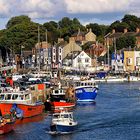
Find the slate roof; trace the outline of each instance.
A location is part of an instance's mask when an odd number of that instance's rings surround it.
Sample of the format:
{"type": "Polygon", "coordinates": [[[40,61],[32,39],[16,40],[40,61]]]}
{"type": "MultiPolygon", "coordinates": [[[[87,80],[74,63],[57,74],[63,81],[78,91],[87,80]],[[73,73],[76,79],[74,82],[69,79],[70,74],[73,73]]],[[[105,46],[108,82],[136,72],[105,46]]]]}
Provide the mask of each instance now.
{"type": "Polygon", "coordinates": [[[70,53],[64,58],[67,59],[74,59],[82,52],[80,51],[74,51],[70,53]]]}

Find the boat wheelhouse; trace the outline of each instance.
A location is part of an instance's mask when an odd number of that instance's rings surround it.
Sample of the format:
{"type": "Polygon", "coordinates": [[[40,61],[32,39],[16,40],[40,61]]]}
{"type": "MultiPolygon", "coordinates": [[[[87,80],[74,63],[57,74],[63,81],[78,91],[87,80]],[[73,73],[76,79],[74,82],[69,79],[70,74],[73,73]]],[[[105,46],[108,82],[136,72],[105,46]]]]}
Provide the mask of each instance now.
{"type": "Polygon", "coordinates": [[[25,118],[27,117],[31,117],[41,114],[43,111],[43,107],[44,109],[43,103],[39,101],[34,101],[33,98],[34,98],[30,92],[26,91],[22,92],[21,90],[20,92],[4,93],[0,93],[0,110],[2,115],[10,114],[8,113],[12,110],[10,109],[20,110],[21,113],[22,111],[23,116],[21,117],[25,118]]]}
{"type": "Polygon", "coordinates": [[[52,90],[52,93],[50,95],[50,100],[52,105],[54,109],[58,109],[63,107],[64,108],[71,108],[75,106],[75,103],[70,101],[67,99],[66,98],[66,94],[63,89],[60,88],[52,90]]]}
{"type": "Polygon", "coordinates": [[[76,96],[77,98],[77,102],[91,102],[95,101],[96,95],[97,97],[98,86],[95,82],[94,80],[82,80],[84,81],[80,80],[82,81],[75,81],[74,83],[76,96]]]}

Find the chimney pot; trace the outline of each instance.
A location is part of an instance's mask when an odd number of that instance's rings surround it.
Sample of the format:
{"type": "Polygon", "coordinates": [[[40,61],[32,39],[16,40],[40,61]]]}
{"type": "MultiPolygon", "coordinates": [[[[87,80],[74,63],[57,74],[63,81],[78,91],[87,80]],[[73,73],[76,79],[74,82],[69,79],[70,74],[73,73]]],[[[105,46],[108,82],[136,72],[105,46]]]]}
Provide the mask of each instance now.
{"type": "Polygon", "coordinates": [[[136,28],[136,33],[139,33],[140,31],[140,29],[138,28],[136,28]]]}
{"type": "Polygon", "coordinates": [[[125,33],[127,33],[127,29],[125,27],[124,32],[125,33]]]}
{"type": "Polygon", "coordinates": [[[115,33],[115,29],[113,29],[112,31],[113,35],[115,33]]]}

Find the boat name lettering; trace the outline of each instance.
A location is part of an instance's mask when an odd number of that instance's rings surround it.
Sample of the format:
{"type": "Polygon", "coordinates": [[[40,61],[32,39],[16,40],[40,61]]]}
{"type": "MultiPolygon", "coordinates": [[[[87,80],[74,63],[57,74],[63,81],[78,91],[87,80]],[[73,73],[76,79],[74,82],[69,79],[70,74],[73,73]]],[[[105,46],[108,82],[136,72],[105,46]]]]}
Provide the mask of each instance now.
{"type": "Polygon", "coordinates": [[[35,108],[28,108],[28,110],[35,110],[35,108]]]}
{"type": "Polygon", "coordinates": [[[84,88],[85,92],[93,92],[93,88],[84,88]]]}
{"type": "Polygon", "coordinates": [[[84,91],[80,90],[76,90],[76,93],[82,93],[84,91]]]}

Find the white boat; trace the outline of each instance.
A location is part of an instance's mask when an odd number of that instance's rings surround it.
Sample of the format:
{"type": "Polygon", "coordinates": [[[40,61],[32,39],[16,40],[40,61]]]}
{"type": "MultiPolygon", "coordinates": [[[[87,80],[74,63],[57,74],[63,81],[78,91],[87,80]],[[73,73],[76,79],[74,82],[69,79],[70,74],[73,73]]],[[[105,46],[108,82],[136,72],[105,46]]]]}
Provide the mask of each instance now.
{"type": "Polygon", "coordinates": [[[100,79],[95,79],[96,82],[102,82],[100,83],[104,82],[111,83],[119,82],[123,82],[127,81],[127,78],[121,77],[112,76],[108,76],[108,77],[100,79]]]}
{"type": "Polygon", "coordinates": [[[50,128],[50,133],[53,134],[57,134],[61,133],[59,134],[69,133],[73,132],[76,128],[78,123],[76,122],[78,121],[74,121],[73,116],[73,112],[69,112],[62,110],[64,111],[62,111],[59,113],[57,113],[53,114],[53,116],[50,128]]]}
{"type": "Polygon", "coordinates": [[[127,78],[127,81],[130,82],[135,82],[140,81],[140,77],[132,76],[131,76],[127,78]]]}
{"type": "Polygon", "coordinates": [[[106,82],[123,82],[127,79],[126,78],[114,76],[110,76],[106,78],[106,82]]]}

